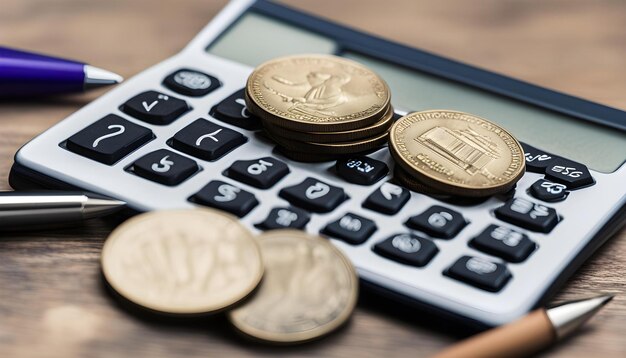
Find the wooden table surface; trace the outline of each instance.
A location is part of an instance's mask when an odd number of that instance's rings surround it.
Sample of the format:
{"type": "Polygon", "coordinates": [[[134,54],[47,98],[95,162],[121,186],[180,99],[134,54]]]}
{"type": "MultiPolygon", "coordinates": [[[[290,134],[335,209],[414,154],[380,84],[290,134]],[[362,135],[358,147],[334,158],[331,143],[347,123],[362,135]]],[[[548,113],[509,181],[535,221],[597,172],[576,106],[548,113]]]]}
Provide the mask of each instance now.
{"type": "MultiPolygon", "coordinates": [[[[0,239],[0,357],[71,357],[189,356],[193,357],[270,355],[360,357],[397,356],[426,356],[460,339],[454,328],[419,313],[411,313],[391,303],[364,294],[351,322],[338,333],[317,342],[294,348],[265,347],[238,338],[221,316],[194,323],[157,321],[131,314],[122,308],[103,289],[98,260],[103,240],[120,220],[92,220],[79,228],[46,232],[3,235],[0,239]]],[[[312,12],[378,35],[626,110],[626,2],[611,0],[586,1],[582,0],[394,1],[372,1],[294,0],[289,3],[312,12]]],[[[129,77],[179,51],[224,5],[224,1],[196,0],[107,0],[2,0],[0,11],[0,44],[83,60],[129,77]]],[[[543,354],[558,357],[608,357],[626,354],[626,298],[625,291],[626,230],[622,230],[590,259],[555,297],[556,301],[605,293],[617,293],[616,299],[576,336],[543,354]]],[[[14,153],[22,144],[100,95],[101,91],[84,95],[28,102],[0,102],[0,189],[10,189],[6,180],[14,153]]]]}

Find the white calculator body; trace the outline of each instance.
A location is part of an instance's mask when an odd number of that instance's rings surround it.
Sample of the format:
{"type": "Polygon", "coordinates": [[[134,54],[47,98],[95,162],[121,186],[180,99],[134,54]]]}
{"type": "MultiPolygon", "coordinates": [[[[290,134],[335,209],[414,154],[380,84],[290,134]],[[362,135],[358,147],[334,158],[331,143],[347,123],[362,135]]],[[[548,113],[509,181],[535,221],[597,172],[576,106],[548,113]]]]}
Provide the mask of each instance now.
{"type": "Polygon", "coordinates": [[[514,320],[545,301],[587,257],[623,225],[626,211],[626,113],[402,46],[266,1],[238,0],[230,2],[181,52],[131,78],[27,143],[16,155],[9,182],[17,189],[39,186],[54,188],[79,188],[124,200],[136,211],[210,206],[231,212],[253,231],[292,226],[325,236],[346,253],[356,267],[364,286],[396,299],[481,327],[498,325],[514,320]],[[436,198],[402,189],[393,179],[393,162],[386,147],[365,155],[314,164],[288,160],[259,130],[258,122],[245,108],[242,93],[248,75],[257,64],[274,57],[300,53],[329,53],[357,60],[380,74],[389,84],[396,113],[439,108],[464,111],[495,121],[513,133],[526,147],[527,172],[512,192],[478,202],[436,198]]]}

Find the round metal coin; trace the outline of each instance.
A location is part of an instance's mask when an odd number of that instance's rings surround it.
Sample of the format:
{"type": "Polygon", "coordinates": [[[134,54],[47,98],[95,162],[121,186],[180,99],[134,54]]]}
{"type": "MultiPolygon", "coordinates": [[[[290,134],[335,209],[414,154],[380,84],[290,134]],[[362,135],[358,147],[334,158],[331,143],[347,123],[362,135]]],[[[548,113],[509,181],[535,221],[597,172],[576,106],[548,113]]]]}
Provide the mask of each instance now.
{"type": "Polygon", "coordinates": [[[446,110],[432,110],[421,112],[415,112],[401,118],[395,122],[390,131],[390,151],[396,162],[408,173],[415,173],[419,180],[427,185],[446,193],[464,196],[486,196],[505,191],[513,186],[522,176],[525,170],[524,153],[520,144],[509,132],[494,123],[479,117],[462,112],[446,110]]]}
{"type": "Polygon", "coordinates": [[[147,309],[167,314],[188,315],[206,314],[224,309],[238,302],[250,294],[260,282],[263,272],[263,263],[258,243],[249,231],[232,216],[213,209],[157,211],[139,215],[125,222],[111,233],[102,250],[101,263],[104,276],[112,288],[126,299],[147,309]]]}
{"type": "Polygon", "coordinates": [[[306,152],[329,155],[335,155],[350,154],[366,152],[375,150],[386,144],[388,139],[388,133],[386,132],[373,137],[362,140],[350,142],[325,143],[305,142],[300,142],[287,138],[279,136],[266,132],[267,136],[274,141],[280,146],[290,151],[306,152]]]}
{"type": "Polygon", "coordinates": [[[279,343],[296,343],[312,340],[328,333],[337,328],[349,318],[356,304],[358,292],[358,278],[350,261],[335,247],[327,240],[318,236],[312,236],[298,230],[274,230],[262,234],[259,239],[266,270],[263,281],[255,294],[240,306],[232,310],[228,314],[231,323],[242,332],[257,339],[279,343]]]}
{"type": "Polygon", "coordinates": [[[275,125],[298,131],[324,132],[331,131],[345,131],[357,127],[364,127],[379,121],[389,106],[390,100],[390,92],[386,82],[372,71],[356,62],[332,55],[309,54],[281,57],[259,65],[248,78],[246,89],[247,95],[247,107],[260,118],[275,125]]]}

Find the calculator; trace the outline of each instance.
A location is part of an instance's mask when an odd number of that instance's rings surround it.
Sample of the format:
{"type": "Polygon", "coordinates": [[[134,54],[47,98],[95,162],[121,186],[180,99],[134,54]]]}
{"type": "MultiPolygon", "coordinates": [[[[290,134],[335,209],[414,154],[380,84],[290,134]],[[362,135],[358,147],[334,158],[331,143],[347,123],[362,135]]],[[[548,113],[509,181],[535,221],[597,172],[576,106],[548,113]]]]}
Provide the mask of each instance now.
{"type": "Polygon", "coordinates": [[[482,328],[510,322],[545,302],[579,265],[626,222],[626,113],[365,34],[269,1],[236,0],[229,3],[181,52],[138,74],[33,139],[18,151],[9,178],[14,189],[40,188],[81,189],[124,200],[135,212],[179,208],[212,207],[232,213],[255,233],[270,229],[295,228],[326,237],[347,254],[357,269],[364,287],[396,300],[482,328]],[[394,164],[386,147],[365,154],[319,163],[306,163],[287,159],[264,135],[259,121],[246,110],[243,90],[248,76],[256,65],[279,56],[306,53],[334,54],[360,62],[377,72],[389,85],[397,117],[413,111],[442,108],[472,113],[498,123],[518,138],[524,148],[527,172],[510,192],[480,200],[434,197],[404,189],[393,177],[394,164]]]}

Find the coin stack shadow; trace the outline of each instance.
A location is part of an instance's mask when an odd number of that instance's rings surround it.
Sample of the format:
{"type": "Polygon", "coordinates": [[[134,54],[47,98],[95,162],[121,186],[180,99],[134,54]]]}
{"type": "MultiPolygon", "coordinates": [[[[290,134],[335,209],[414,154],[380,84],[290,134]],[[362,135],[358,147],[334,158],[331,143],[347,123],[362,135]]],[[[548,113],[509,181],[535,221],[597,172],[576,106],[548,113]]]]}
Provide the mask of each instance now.
{"type": "Polygon", "coordinates": [[[393,122],[394,113],[390,100],[390,92],[385,82],[376,74],[364,66],[353,61],[329,55],[301,55],[280,58],[261,64],[249,77],[245,92],[245,102],[249,111],[261,120],[266,136],[277,144],[279,151],[292,160],[310,162],[316,162],[333,160],[343,156],[365,153],[378,149],[387,143],[389,130],[393,122]]]}

